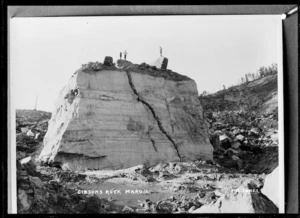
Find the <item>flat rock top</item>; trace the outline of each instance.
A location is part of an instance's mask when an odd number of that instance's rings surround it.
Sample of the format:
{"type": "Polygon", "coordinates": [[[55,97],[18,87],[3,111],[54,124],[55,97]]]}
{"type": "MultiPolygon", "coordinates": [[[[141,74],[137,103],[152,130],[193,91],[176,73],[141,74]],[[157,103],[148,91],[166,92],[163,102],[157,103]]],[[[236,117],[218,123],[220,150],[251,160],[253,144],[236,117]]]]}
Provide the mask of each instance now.
{"type": "Polygon", "coordinates": [[[184,75],[179,74],[168,69],[166,70],[162,69],[158,69],[157,67],[144,63],[138,64],[134,64],[128,61],[119,59],[118,61],[117,59],[117,65],[114,64],[113,66],[107,66],[101,63],[97,62],[89,62],[89,63],[82,66],[81,70],[87,73],[91,73],[102,70],[113,70],[120,71],[129,70],[132,72],[140,73],[143,74],[147,74],[156,77],[163,77],[163,78],[175,81],[185,81],[192,80],[192,79],[184,75]]]}

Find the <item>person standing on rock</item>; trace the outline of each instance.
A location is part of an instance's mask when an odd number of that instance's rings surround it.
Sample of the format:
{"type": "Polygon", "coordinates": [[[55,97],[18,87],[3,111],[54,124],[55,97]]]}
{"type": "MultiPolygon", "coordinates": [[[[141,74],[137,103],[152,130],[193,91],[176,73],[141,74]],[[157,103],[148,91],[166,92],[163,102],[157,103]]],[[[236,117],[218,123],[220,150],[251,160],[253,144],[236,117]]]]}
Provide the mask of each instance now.
{"type": "Polygon", "coordinates": [[[160,47],[160,56],[162,56],[162,47],[160,47]]]}
{"type": "Polygon", "coordinates": [[[124,52],[124,58],[126,61],[127,54],[128,54],[126,50],[124,52]]]}
{"type": "Polygon", "coordinates": [[[122,59],[122,52],[120,52],[120,59],[122,59]]]}

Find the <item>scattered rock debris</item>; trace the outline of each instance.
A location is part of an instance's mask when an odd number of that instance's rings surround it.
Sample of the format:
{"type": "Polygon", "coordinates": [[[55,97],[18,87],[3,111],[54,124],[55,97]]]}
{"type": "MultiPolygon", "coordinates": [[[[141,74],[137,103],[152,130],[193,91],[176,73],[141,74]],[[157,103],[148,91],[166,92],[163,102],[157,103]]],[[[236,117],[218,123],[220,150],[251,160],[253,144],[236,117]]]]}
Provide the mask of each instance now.
{"type": "Polygon", "coordinates": [[[87,73],[94,73],[98,71],[105,70],[117,70],[121,71],[128,70],[132,72],[141,73],[150,75],[155,76],[159,76],[170,80],[179,81],[191,80],[190,78],[184,75],[174,72],[170,69],[158,68],[145,63],[138,64],[134,64],[129,61],[119,59],[117,62],[117,66],[116,64],[112,62],[112,60],[107,59],[104,64],[97,62],[90,62],[87,64],[83,64],[80,70],[81,70],[87,73]]]}
{"type": "MultiPolygon", "coordinates": [[[[266,198],[260,190],[271,190],[264,183],[267,174],[271,173],[278,165],[278,116],[276,111],[269,113],[262,113],[258,110],[247,111],[233,108],[214,107],[214,102],[218,96],[211,100],[206,96],[208,104],[204,105],[205,112],[204,116],[210,129],[210,141],[214,148],[214,161],[199,160],[191,162],[181,162],[161,163],[148,167],[141,165],[127,169],[104,171],[91,170],[79,172],[66,171],[58,166],[42,165],[34,160],[41,150],[43,138],[47,130],[51,113],[41,111],[25,110],[18,110],[16,114],[17,167],[18,213],[25,214],[91,213],[180,213],[233,213],[237,211],[255,213],[278,213],[278,208],[274,203],[266,198]],[[85,191],[95,189],[104,192],[101,194],[85,191]],[[145,194],[132,194],[140,191],[145,194]]],[[[82,66],[81,70],[88,73],[109,69],[127,71],[140,72],[175,80],[189,80],[189,78],[178,74],[170,70],[162,69],[143,63],[139,65],[123,60],[118,60],[117,66],[107,57],[105,63],[91,62],[82,66]]],[[[74,90],[69,94],[75,96],[79,94],[79,90],[74,90]]],[[[227,95],[226,100],[231,99],[227,95]]]]}

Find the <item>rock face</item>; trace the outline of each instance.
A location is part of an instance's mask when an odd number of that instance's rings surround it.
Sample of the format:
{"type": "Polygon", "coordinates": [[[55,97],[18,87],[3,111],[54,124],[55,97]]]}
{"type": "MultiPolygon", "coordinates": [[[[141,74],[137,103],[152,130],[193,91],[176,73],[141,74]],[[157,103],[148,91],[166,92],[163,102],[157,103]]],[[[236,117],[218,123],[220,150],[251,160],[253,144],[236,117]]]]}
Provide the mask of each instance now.
{"type": "Polygon", "coordinates": [[[280,177],[279,176],[279,167],[277,167],[273,172],[267,175],[266,176],[263,188],[262,188],[261,192],[265,195],[278,207],[279,205],[279,194],[277,190],[279,190],[279,181],[278,181],[280,177]]]}
{"type": "Polygon", "coordinates": [[[176,81],[121,69],[115,69],[109,70],[105,68],[100,71],[86,70],[79,69],[72,77],[69,82],[60,93],[56,104],[56,108],[49,123],[48,131],[44,139],[44,147],[39,157],[42,162],[57,163],[72,170],[97,169],[117,169],[131,167],[139,164],[152,165],[162,162],[194,160],[198,159],[211,160],[213,149],[209,141],[206,123],[203,118],[202,108],[198,99],[196,84],[193,80],[176,81]]]}
{"type": "Polygon", "coordinates": [[[241,185],[241,186],[228,195],[223,195],[215,201],[208,205],[204,205],[198,209],[191,212],[194,213],[278,213],[278,209],[273,202],[268,199],[264,198],[264,196],[258,191],[254,191],[250,189],[245,185],[241,185]]]}

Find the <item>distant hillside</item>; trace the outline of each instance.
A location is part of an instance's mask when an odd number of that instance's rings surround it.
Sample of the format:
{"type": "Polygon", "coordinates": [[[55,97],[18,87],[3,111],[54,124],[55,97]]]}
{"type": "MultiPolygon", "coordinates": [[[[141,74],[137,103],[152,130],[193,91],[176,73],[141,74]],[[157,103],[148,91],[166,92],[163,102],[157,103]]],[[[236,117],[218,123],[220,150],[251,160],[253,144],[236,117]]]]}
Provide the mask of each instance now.
{"type": "Polygon", "coordinates": [[[260,113],[267,114],[272,113],[276,111],[278,107],[278,96],[277,75],[270,75],[262,78],[239,85],[231,87],[227,89],[219,91],[215,93],[204,96],[200,96],[199,98],[203,106],[204,110],[220,111],[229,110],[242,110],[246,112],[250,111],[254,111],[260,113]]]}
{"type": "Polygon", "coordinates": [[[49,120],[51,117],[51,112],[42,111],[38,110],[21,109],[17,109],[16,112],[16,121],[20,123],[27,123],[38,122],[47,119],[49,120]]]}

